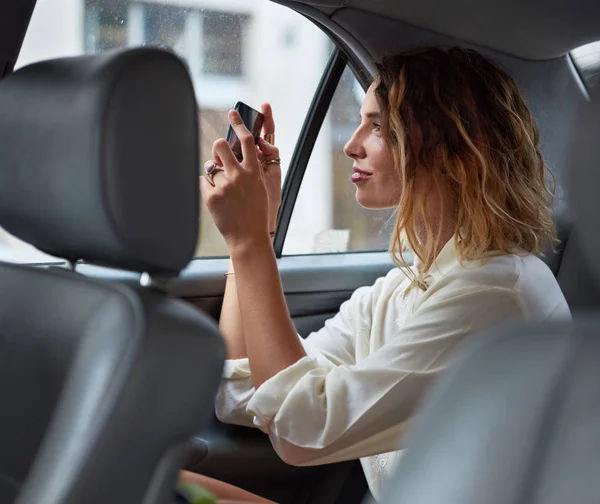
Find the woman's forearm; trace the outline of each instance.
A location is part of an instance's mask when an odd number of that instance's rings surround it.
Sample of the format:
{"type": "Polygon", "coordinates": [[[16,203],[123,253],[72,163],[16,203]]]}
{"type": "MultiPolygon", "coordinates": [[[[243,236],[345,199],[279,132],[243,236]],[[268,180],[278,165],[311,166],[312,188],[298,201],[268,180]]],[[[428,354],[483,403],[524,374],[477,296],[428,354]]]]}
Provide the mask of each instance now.
{"type": "MultiPolygon", "coordinates": [[[[228,275],[226,278],[226,283],[223,302],[219,322],[219,328],[225,340],[228,352],[228,357],[231,359],[246,358],[247,354],[244,340],[241,316],[238,300],[235,275],[228,275]]],[[[228,271],[233,273],[233,266],[230,260],[228,271]]]]}
{"type": "MultiPolygon", "coordinates": [[[[226,276],[226,282],[222,307],[219,322],[219,328],[225,340],[228,351],[228,358],[233,359],[246,358],[247,354],[243,332],[243,326],[239,304],[233,264],[230,259],[228,269],[228,273],[234,273],[226,276]]],[[[269,229],[275,229],[276,223],[275,221],[269,229]]]]}
{"type": "Polygon", "coordinates": [[[290,366],[306,355],[288,312],[273,249],[267,235],[263,240],[250,244],[246,243],[232,248],[231,253],[232,262],[235,270],[237,292],[246,351],[250,362],[253,383],[256,388],[280,371],[290,366]]]}

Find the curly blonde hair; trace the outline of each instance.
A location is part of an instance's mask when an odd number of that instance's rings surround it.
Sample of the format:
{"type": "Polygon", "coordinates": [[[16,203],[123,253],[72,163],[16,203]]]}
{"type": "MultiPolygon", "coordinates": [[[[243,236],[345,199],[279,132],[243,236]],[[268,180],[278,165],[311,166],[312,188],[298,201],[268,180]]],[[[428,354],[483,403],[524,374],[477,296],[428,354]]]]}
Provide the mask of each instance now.
{"type": "Polygon", "coordinates": [[[390,250],[398,266],[407,266],[401,251],[407,247],[419,258],[425,271],[431,266],[440,247],[441,227],[434,225],[425,208],[430,194],[435,189],[441,197],[441,180],[447,181],[457,208],[455,236],[460,238],[456,243],[460,261],[476,259],[489,249],[510,253],[519,248],[531,253],[540,253],[546,244],[556,242],[556,232],[551,209],[554,190],[554,179],[541,154],[538,128],[515,82],[506,72],[474,50],[453,47],[447,50],[439,48],[424,48],[385,58],[377,65],[378,74],[375,91],[381,109],[384,138],[392,153],[402,189],[390,250]],[[429,191],[425,198],[416,198],[415,175],[418,169],[429,172],[429,191]],[[417,236],[418,215],[422,233],[417,236]],[[550,190],[547,183],[549,177],[553,183],[550,190]],[[438,176],[441,166],[444,177],[438,176]]]}

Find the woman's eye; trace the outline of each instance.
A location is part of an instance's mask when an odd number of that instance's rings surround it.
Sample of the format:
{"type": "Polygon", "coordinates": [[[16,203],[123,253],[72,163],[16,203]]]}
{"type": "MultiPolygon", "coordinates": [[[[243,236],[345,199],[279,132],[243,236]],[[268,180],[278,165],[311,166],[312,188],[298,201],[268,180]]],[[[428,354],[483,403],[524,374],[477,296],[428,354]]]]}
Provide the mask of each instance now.
{"type": "Polygon", "coordinates": [[[373,128],[372,126],[373,131],[377,133],[381,132],[381,125],[376,123],[373,123],[373,128]]]}

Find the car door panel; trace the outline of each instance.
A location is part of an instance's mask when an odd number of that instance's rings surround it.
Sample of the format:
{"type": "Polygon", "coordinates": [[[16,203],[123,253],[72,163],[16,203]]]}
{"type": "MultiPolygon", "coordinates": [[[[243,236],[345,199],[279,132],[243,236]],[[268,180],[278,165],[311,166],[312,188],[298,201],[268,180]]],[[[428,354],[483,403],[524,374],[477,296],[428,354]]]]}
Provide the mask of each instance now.
{"type": "MultiPolygon", "coordinates": [[[[210,428],[200,433],[194,441],[194,446],[188,465],[189,470],[227,481],[280,502],[310,502],[316,504],[320,502],[334,502],[354,467],[353,461],[325,466],[305,467],[293,467],[282,461],[273,449],[267,436],[257,429],[223,424],[215,418],[210,428]],[[327,482],[313,492],[309,489],[322,479],[327,482]]],[[[298,333],[303,337],[323,327],[324,322],[336,314],[341,304],[350,297],[354,290],[363,285],[371,285],[377,278],[386,274],[394,265],[387,253],[372,253],[285,257],[278,260],[282,280],[290,313],[298,333]]],[[[227,267],[227,261],[222,259],[200,261],[189,266],[182,278],[169,284],[170,292],[182,296],[217,319],[223,297],[214,295],[216,290],[223,289],[224,280],[222,276],[227,267]]]]}
{"type": "MultiPolygon", "coordinates": [[[[336,314],[340,305],[352,295],[353,290],[342,290],[323,293],[298,293],[286,294],[286,300],[290,314],[296,326],[297,331],[301,336],[306,337],[310,332],[318,329],[323,326],[324,322],[336,314]]],[[[204,297],[184,298],[215,318],[219,318],[218,317],[223,299],[222,296],[204,297]]]]}
{"type": "Polygon", "coordinates": [[[294,467],[282,461],[273,449],[267,435],[256,429],[222,424],[215,418],[211,426],[198,436],[194,441],[187,469],[200,474],[219,479],[241,487],[282,504],[299,504],[303,503],[322,504],[335,502],[356,461],[351,461],[323,466],[294,467]]]}
{"type": "MultiPolygon", "coordinates": [[[[277,259],[278,267],[289,311],[293,319],[302,320],[302,328],[316,330],[322,326],[323,319],[301,319],[317,315],[334,315],[343,301],[349,298],[356,288],[373,284],[376,279],[387,274],[394,266],[389,254],[385,252],[363,252],[365,253],[331,254],[308,256],[288,256],[277,259]],[[314,320],[315,325],[307,324],[306,320],[314,320]]],[[[179,277],[171,280],[166,284],[166,288],[171,296],[187,300],[213,317],[218,319],[222,302],[225,283],[223,275],[227,270],[229,261],[227,258],[203,258],[192,261],[179,277]]],[[[85,264],[78,264],[77,272],[88,276],[117,281],[138,281],[139,276],[132,273],[85,264]]],[[[301,335],[305,335],[304,331],[299,331],[301,335]]],[[[66,262],[61,267],[67,267],[66,262]]]]}

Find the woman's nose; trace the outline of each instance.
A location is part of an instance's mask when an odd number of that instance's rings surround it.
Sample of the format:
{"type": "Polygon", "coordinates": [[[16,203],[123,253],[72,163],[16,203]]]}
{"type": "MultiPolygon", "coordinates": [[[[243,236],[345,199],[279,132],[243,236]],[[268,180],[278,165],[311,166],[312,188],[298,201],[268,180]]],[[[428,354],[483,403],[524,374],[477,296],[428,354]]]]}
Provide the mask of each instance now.
{"type": "Polygon", "coordinates": [[[363,156],[360,152],[364,152],[364,150],[358,141],[356,133],[353,134],[353,135],[345,145],[343,150],[345,155],[353,159],[359,158],[363,156]]]}

